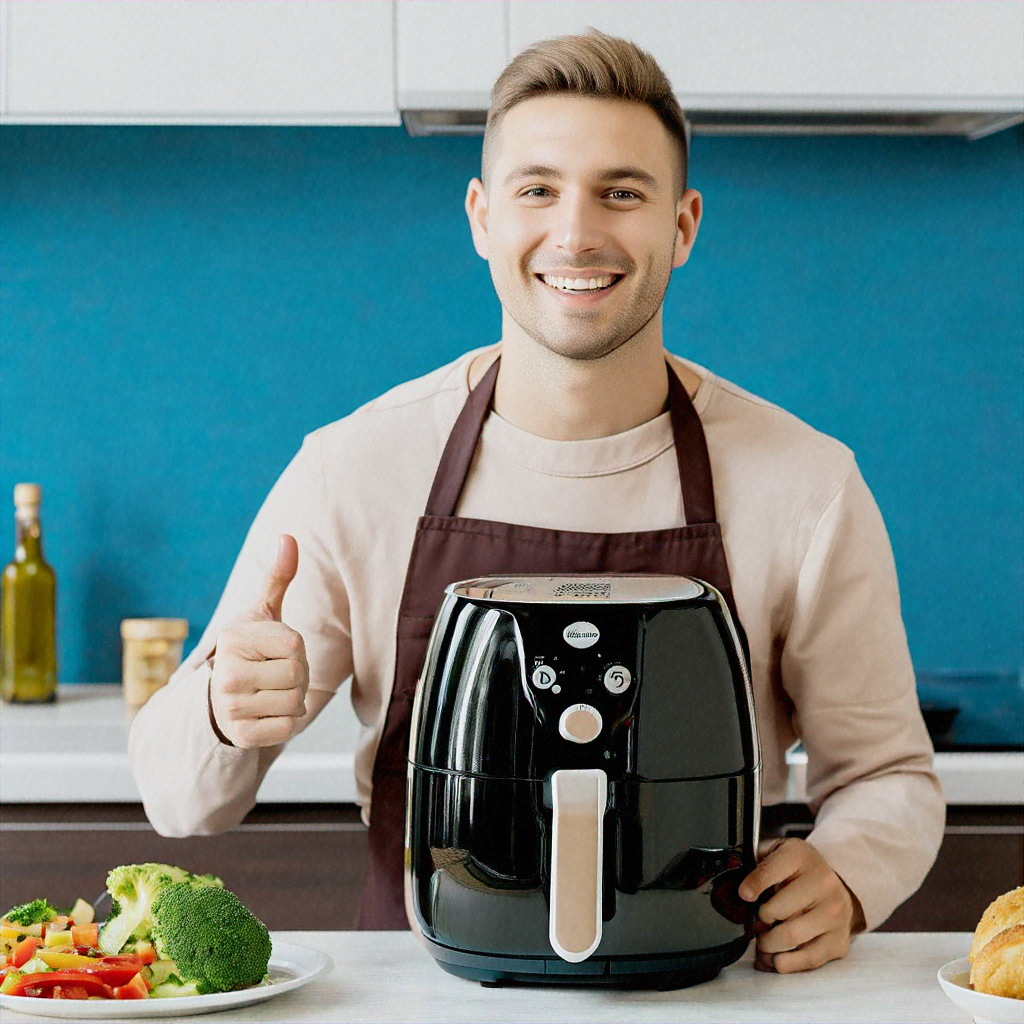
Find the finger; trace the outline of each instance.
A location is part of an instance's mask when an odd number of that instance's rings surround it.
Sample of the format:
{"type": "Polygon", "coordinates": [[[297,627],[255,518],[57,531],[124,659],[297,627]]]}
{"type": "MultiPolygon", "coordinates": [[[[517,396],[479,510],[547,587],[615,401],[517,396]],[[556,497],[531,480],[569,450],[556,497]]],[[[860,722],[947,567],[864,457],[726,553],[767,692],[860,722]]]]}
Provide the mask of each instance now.
{"type": "Polygon", "coordinates": [[[758,919],[770,926],[795,917],[807,910],[829,894],[822,889],[821,880],[808,873],[795,876],[762,903],[758,909],[758,919]]]}
{"type": "Polygon", "coordinates": [[[297,731],[297,720],[291,716],[256,718],[254,719],[244,719],[233,724],[229,736],[235,746],[245,749],[280,745],[288,741],[297,731]]]}
{"type": "Polygon", "coordinates": [[[806,912],[780,922],[757,938],[757,948],[765,953],[774,954],[798,949],[822,935],[828,934],[835,924],[831,916],[821,908],[815,907],[806,912]]]}
{"type": "MultiPolygon", "coordinates": [[[[306,665],[306,652],[301,634],[279,622],[265,620],[260,622],[239,623],[222,631],[218,638],[218,658],[215,662],[234,659],[240,662],[250,663],[281,659],[291,659],[306,665]]],[[[236,666],[240,671],[244,671],[244,666],[236,666]]]]}
{"type": "Polygon", "coordinates": [[[793,973],[812,970],[832,960],[839,959],[847,954],[849,947],[849,940],[834,931],[820,936],[795,950],[775,954],[773,958],[774,969],[779,973],[793,973]]]}
{"type": "Polygon", "coordinates": [[[294,718],[302,717],[306,712],[304,690],[298,686],[289,688],[262,689],[250,695],[236,698],[227,702],[227,710],[233,720],[239,722],[243,720],[290,716],[294,718]]]}
{"type": "Polygon", "coordinates": [[[304,663],[294,659],[274,659],[254,663],[246,661],[240,662],[242,670],[239,674],[238,685],[232,686],[232,665],[227,665],[223,689],[226,694],[234,694],[237,699],[244,700],[261,692],[278,690],[299,689],[304,695],[308,685],[308,671],[304,663]]]}
{"type": "Polygon", "coordinates": [[[297,541],[291,535],[283,534],[279,539],[277,552],[274,564],[264,581],[263,588],[257,603],[259,607],[267,617],[280,622],[282,604],[285,593],[296,574],[298,565],[298,550],[297,541]]]}
{"type": "Polygon", "coordinates": [[[801,853],[799,840],[787,839],[776,846],[741,883],[738,889],[739,897],[750,902],[758,899],[765,890],[774,885],[780,885],[785,882],[797,872],[803,860],[801,853]]]}

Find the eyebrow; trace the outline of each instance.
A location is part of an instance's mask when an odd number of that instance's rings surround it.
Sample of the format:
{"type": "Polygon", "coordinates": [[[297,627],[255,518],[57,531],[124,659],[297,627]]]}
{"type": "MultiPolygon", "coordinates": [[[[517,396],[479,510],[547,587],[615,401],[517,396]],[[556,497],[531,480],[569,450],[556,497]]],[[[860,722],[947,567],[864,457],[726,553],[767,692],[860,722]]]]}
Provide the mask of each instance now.
{"type": "MultiPolygon", "coordinates": [[[[618,166],[599,170],[594,177],[601,182],[613,182],[634,181],[656,192],[660,188],[657,179],[647,171],[635,166],[618,166]]],[[[550,166],[534,164],[523,166],[512,171],[503,179],[503,187],[506,188],[520,180],[538,177],[560,180],[563,176],[559,170],[550,166]]]]}

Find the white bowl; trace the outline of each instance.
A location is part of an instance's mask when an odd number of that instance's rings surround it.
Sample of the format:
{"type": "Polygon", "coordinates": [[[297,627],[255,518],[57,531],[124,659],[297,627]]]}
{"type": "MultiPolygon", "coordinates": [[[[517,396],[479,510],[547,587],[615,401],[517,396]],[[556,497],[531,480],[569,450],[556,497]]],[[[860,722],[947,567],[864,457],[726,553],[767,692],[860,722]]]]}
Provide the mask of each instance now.
{"type": "Polygon", "coordinates": [[[945,964],[938,972],[938,981],[946,995],[959,1007],[971,1014],[976,1024],[1024,1024],[1024,1000],[979,993],[969,987],[970,964],[968,958],[964,957],[945,964]]]}

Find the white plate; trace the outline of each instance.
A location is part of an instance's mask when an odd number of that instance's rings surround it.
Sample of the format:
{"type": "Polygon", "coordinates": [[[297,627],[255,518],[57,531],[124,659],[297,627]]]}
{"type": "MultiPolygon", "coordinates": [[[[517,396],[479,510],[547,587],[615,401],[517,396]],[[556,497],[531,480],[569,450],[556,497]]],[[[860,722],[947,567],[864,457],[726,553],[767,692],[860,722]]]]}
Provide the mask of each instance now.
{"type": "Polygon", "coordinates": [[[320,951],[297,945],[274,942],[268,969],[270,983],[243,990],[205,995],[137,1000],[59,1000],[0,994],[0,1006],[37,1016],[60,1018],[117,1020],[131,1018],[152,1018],[201,1014],[250,1005],[268,1000],[283,993],[303,986],[332,969],[334,964],[330,957],[320,951]]]}
{"type": "Polygon", "coordinates": [[[976,1024],[1022,1024],[1024,1020],[1024,1000],[991,995],[975,991],[969,987],[969,977],[970,965],[967,957],[946,963],[938,972],[938,981],[945,993],[957,1006],[971,1014],[976,1024]]]}

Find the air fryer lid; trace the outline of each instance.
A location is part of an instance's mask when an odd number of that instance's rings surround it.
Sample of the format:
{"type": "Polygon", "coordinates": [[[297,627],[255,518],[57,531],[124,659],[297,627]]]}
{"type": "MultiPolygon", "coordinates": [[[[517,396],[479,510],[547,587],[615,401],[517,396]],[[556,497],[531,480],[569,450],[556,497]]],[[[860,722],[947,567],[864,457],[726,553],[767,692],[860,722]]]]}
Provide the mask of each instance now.
{"type": "Polygon", "coordinates": [[[567,603],[577,601],[593,601],[614,604],[640,604],[692,600],[706,593],[705,587],[686,577],[671,575],[567,575],[551,576],[526,574],[512,577],[492,576],[460,581],[446,588],[449,594],[480,601],[547,603],[567,603]]]}
{"type": "Polygon", "coordinates": [[[740,644],[721,596],[698,580],[680,576],[536,575],[468,579],[450,585],[435,622],[414,709],[409,760],[420,767],[493,778],[545,779],[556,769],[602,768],[610,778],[683,779],[741,772],[756,762],[751,702],[740,644]]]}

